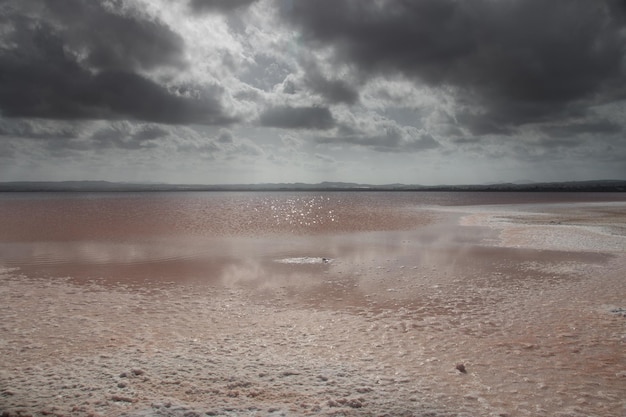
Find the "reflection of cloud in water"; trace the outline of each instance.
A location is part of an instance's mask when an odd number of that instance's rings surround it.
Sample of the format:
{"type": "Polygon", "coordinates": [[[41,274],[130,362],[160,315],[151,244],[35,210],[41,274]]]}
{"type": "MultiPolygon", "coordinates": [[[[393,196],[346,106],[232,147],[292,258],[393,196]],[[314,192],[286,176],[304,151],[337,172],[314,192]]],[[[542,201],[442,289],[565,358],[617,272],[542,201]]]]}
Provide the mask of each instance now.
{"type": "Polygon", "coordinates": [[[392,266],[404,265],[408,268],[438,266],[441,270],[455,268],[456,259],[466,256],[466,246],[478,239],[477,228],[458,228],[444,222],[410,231],[363,232],[301,236],[287,235],[272,235],[264,237],[210,237],[180,236],[163,239],[148,239],[122,242],[108,241],[37,242],[2,244],[12,252],[2,251],[13,261],[6,266],[25,267],[33,275],[40,273],[46,276],[72,276],[79,279],[96,277],[117,282],[130,281],[147,284],[160,281],[215,284],[227,286],[251,286],[260,289],[286,287],[303,291],[331,276],[342,274],[345,279],[382,273],[392,266]]]}
{"type": "Polygon", "coordinates": [[[193,249],[189,246],[182,246],[172,242],[166,244],[139,242],[132,243],[114,242],[78,241],[80,242],[34,242],[26,244],[12,244],[15,256],[26,258],[35,263],[64,263],[75,262],[95,264],[110,264],[121,263],[128,264],[181,259],[188,259],[200,256],[201,252],[198,248],[193,249]]]}
{"type": "MultiPolygon", "coordinates": [[[[257,288],[273,288],[286,287],[303,291],[337,274],[346,279],[386,273],[388,268],[404,265],[408,268],[426,268],[437,266],[440,271],[454,269],[458,258],[466,257],[466,247],[476,244],[482,236],[478,227],[459,227],[455,225],[455,216],[438,216],[436,223],[423,224],[425,218],[431,218],[420,212],[414,212],[409,216],[415,223],[407,230],[361,231],[356,226],[353,231],[308,234],[275,232],[250,236],[227,236],[210,232],[211,228],[205,228],[203,235],[172,233],[165,237],[157,236],[125,235],[120,224],[120,237],[115,239],[56,241],[36,241],[0,244],[10,249],[11,266],[31,266],[31,274],[43,272],[45,276],[73,276],[79,278],[97,277],[118,282],[131,281],[148,284],[159,281],[215,284],[227,286],[251,286],[257,288]]],[[[258,216],[270,223],[299,221],[303,218],[318,225],[340,219],[343,225],[347,218],[362,223],[372,219],[380,220],[368,204],[356,205],[352,204],[340,205],[337,194],[330,197],[298,196],[289,198],[272,195],[257,195],[248,201],[243,214],[258,216]]],[[[343,196],[341,202],[350,202],[352,197],[343,196]]],[[[252,227],[255,223],[242,222],[241,226],[252,227]]],[[[219,217],[212,222],[218,226],[219,217]]],[[[359,285],[359,279],[351,285],[359,285]]]]}
{"type": "Polygon", "coordinates": [[[287,290],[301,292],[309,291],[314,287],[318,286],[323,282],[324,270],[319,264],[314,266],[301,264],[297,265],[291,264],[287,265],[265,260],[250,258],[235,260],[226,264],[220,273],[219,283],[227,287],[234,287],[241,286],[252,287],[261,291],[276,291],[287,290]]]}
{"type": "Polygon", "coordinates": [[[225,265],[220,274],[219,279],[222,284],[226,286],[233,286],[250,283],[268,275],[267,272],[257,260],[247,258],[247,259],[231,262],[225,265]]]}

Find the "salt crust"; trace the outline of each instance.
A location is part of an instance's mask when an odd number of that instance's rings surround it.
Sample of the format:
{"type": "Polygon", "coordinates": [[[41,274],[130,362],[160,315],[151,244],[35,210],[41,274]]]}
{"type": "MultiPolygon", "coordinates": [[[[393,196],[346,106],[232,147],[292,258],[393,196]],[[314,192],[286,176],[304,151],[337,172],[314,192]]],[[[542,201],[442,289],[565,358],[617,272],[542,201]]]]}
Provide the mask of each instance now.
{"type": "MultiPolygon", "coordinates": [[[[462,219],[462,225],[487,225],[499,230],[500,246],[561,251],[552,257],[536,257],[537,251],[521,251],[521,263],[503,255],[466,259],[459,269],[434,268],[376,260],[384,269],[344,264],[336,259],[324,284],[326,297],[298,293],[297,288],[284,287],[264,297],[244,287],[164,285],[155,288],[109,287],[96,283],[76,284],[67,279],[46,280],[23,276],[18,271],[5,269],[0,272],[0,411],[3,415],[150,416],[184,416],[207,415],[232,416],[326,415],[365,416],[599,416],[626,415],[626,370],[624,318],[607,312],[605,307],[624,308],[626,260],[620,235],[611,237],[597,230],[598,218],[594,224],[543,224],[547,221],[568,221],[556,211],[540,216],[498,211],[496,216],[483,210],[462,219]],[[468,373],[460,373],[455,367],[461,363],[468,373]],[[584,251],[598,254],[581,256],[584,251]]],[[[601,228],[610,223],[604,217],[601,228]]]]}

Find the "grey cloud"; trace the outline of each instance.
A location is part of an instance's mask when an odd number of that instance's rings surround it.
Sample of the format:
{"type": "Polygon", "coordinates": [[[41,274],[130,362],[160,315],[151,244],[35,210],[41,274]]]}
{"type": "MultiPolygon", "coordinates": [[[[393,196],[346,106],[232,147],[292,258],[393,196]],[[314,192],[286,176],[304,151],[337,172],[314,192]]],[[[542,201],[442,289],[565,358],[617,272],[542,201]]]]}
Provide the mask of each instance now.
{"type": "Polygon", "coordinates": [[[14,144],[9,142],[0,142],[0,158],[13,159],[18,153],[14,144]]]}
{"type": "Polygon", "coordinates": [[[412,140],[408,141],[404,148],[409,150],[418,151],[422,151],[439,148],[440,146],[439,142],[436,141],[432,135],[425,133],[420,135],[412,140]]]}
{"type": "Polygon", "coordinates": [[[162,127],[154,125],[146,125],[142,129],[138,131],[133,134],[133,138],[137,140],[143,141],[159,139],[167,136],[170,132],[162,127]]]}
{"type": "Polygon", "coordinates": [[[266,110],[261,114],[260,119],[261,125],[269,127],[289,128],[298,129],[329,129],[334,126],[335,121],[329,109],[325,107],[295,107],[282,106],[270,108],[266,110]]]}
{"type": "Polygon", "coordinates": [[[570,137],[585,134],[618,134],[624,131],[624,127],[611,121],[604,119],[588,121],[571,122],[566,124],[543,126],[541,130],[550,136],[560,138],[570,137]]]}
{"type": "MultiPolygon", "coordinates": [[[[198,91],[199,97],[192,97],[174,94],[157,84],[136,74],[117,72],[101,73],[96,77],[91,87],[93,91],[92,95],[101,110],[106,105],[111,106],[115,113],[129,116],[142,120],[174,124],[189,123],[224,124],[233,120],[222,114],[222,108],[213,91],[208,92],[198,91]]],[[[114,113],[110,117],[115,117],[114,113]]]]}
{"type": "Polygon", "coordinates": [[[104,72],[93,75],[70,62],[62,60],[46,60],[39,66],[19,61],[19,57],[9,57],[5,56],[0,59],[0,108],[6,117],[33,117],[57,119],[133,119],[173,124],[188,123],[225,124],[233,120],[223,114],[220,102],[210,95],[200,99],[178,95],[150,80],[137,74],[124,72],[104,72]]]}
{"type": "Polygon", "coordinates": [[[317,153],[313,156],[315,156],[315,158],[327,164],[332,164],[337,163],[337,160],[334,158],[330,156],[317,153]]]}
{"type": "Polygon", "coordinates": [[[475,137],[458,137],[452,139],[452,142],[459,145],[474,145],[481,144],[482,142],[481,138],[475,137]]]}
{"type": "Polygon", "coordinates": [[[251,87],[245,88],[239,91],[235,91],[232,96],[238,100],[251,102],[255,102],[263,98],[262,94],[257,90],[256,90],[251,87]]]}
{"type": "Polygon", "coordinates": [[[357,90],[344,80],[340,79],[329,79],[323,74],[317,64],[314,61],[310,60],[303,63],[306,72],[305,81],[305,86],[309,88],[314,92],[321,95],[329,102],[334,104],[338,103],[355,104],[359,98],[359,94],[357,90]]]}
{"type": "Polygon", "coordinates": [[[280,136],[281,141],[285,148],[290,150],[295,151],[303,146],[304,142],[305,141],[300,138],[290,134],[286,134],[280,136]]]}
{"type": "Polygon", "coordinates": [[[241,140],[234,144],[233,148],[229,149],[231,155],[239,157],[239,156],[243,156],[258,157],[262,156],[265,154],[263,150],[259,146],[248,140],[241,140]]]}
{"type": "Polygon", "coordinates": [[[178,152],[189,153],[202,156],[208,159],[215,160],[222,159],[233,160],[248,157],[256,158],[264,154],[263,149],[248,139],[236,137],[229,129],[220,129],[215,137],[207,137],[202,133],[193,129],[184,128],[173,134],[176,149],[178,152]]]}
{"type": "Polygon", "coordinates": [[[475,135],[482,135],[495,134],[506,135],[511,133],[512,129],[504,123],[496,118],[490,117],[483,114],[479,114],[464,112],[458,112],[456,120],[462,125],[468,128],[471,133],[475,135]]]}
{"type": "Polygon", "coordinates": [[[41,139],[68,139],[77,138],[81,132],[80,127],[75,125],[69,125],[65,123],[33,119],[14,119],[0,118],[0,136],[16,138],[41,139]]]}
{"type": "Polygon", "coordinates": [[[250,6],[253,3],[258,0],[191,0],[189,4],[192,10],[198,12],[228,12],[233,10],[250,6]]]}
{"type": "Polygon", "coordinates": [[[289,78],[285,79],[282,85],[282,92],[289,95],[296,94],[296,93],[298,89],[293,79],[289,78]]]}
{"type": "Polygon", "coordinates": [[[144,149],[156,147],[155,140],[166,136],[170,133],[161,127],[153,125],[136,125],[126,122],[119,122],[110,124],[92,133],[90,138],[95,148],[116,148],[130,150],[144,149]]]}
{"type": "Polygon", "coordinates": [[[43,10],[49,14],[33,17],[33,12],[27,7],[41,2],[26,1],[1,10],[6,13],[0,18],[10,21],[11,28],[5,40],[6,46],[0,50],[0,109],[5,117],[31,117],[53,119],[132,119],[162,123],[178,124],[187,123],[224,124],[234,121],[225,114],[219,101],[220,89],[215,87],[172,90],[132,70],[179,62],[176,58],[177,43],[167,30],[153,22],[129,17],[114,16],[99,2],[84,2],[72,0],[68,2],[49,2],[37,10],[43,10]],[[104,31],[96,43],[91,31],[99,31],[97,22],[91,30],[71,25],[83,25],[81,17],[88,21],[103,19],[107,25],[115,27],[117,19],[123,19],[117,26],[118,35],[104,31]],[[78,43],[79,33],[85,33],[83,44],[78,43]],[[76,6],[78,11],[64,10],[70,5],[76,6]],[[92,66],[86,68],[82,55],[92,66]],[[69,15],[56,20],[54,16],[69,15]]]}
{"type": "Polygon", "coordinates": [[[76,55],[83,56],[86,64],[91,67],[103,70],[130,71],[140,69],[148,70],[162,66],[181,67],[185,65],[184,52],[185,47],[183,39],[164,23],[150,19],[129,7],[127,3],[121,0],[106,2],[99,0],[73,0],[55,1],[33,0],[10,1],[19,14],[15,17],[28,19],[30,25],[47,25],[54,28],[55,35],[62,40],[65,49],[76,55]]]}
{"type": "Polygon", "coordinates": [[[430,134],[412,127],[400,126],[387,122],[378,126],[374,126],[373,131],[363,130],[344,124],[343,124],[331,135],[317,137],[315,142],[326,144],[346,144],[366,147],[379,152],[420,152],[440,147],[440,144],[430,134]]]}
{"type": "Polygon", "coordinates": [[[215,143],[211,141],[201,143],[197,143],[183,142],[177,145],[176,148],[177,152],[181,152],[192,153],[195,155],[200,155],[206,157],[210,159],[214,159],[216,154],[221,151],[221,148],[215,143]]]}
{"type": "Polygon", "coordinates": [[[234,141],[234,137],[233,133],[229,130],[225,129],[221,129],[219,133],[218,132],[217,141],[220,143],[225,143],[223,144],[233,143],[234,141]]]}
{"type": "Polygon", "coordinates": [[[284,81],[293,70],[284,62],[279,61],[277,58],[264,53],[257,53],[254,57],[254,61],[241,76],[241,80],[252,86],[269,92],[275,85],[284,81]]]}
{"type": "Polygon", "coordinates": [[[570,149],[575,148],[583,144],[584,142],[581,138],[563,137],[551,137],[547,138],[543,138],[538,141],[539,146],[536,147],[542,152],[548,152],[559,149],[570,149]]]}
{"type": "MultiPolygon", "coordinates": [[[[623,10],[623,3],[611,0],[586,1],[582,0],[516,0],[502,1],[480,0],[468,2],[449,0],[432,0],[363,2],[359,0],[321,0],[293,2],[282,10],[282,16],[300,29],[304,40],[312,47],[332,47],[336,62],[353,65],[359,73],[371,76],[380,74],[405,76],[432,86],[453,86],[461,97],[469,98],[483,108],[476,116],[486,118],[499,125],[517,125],[552,117],[568,117],[571,105],[580,105],[580,101],[609,101],[624,95],[625,78],[622,66],[625,42],[622,34],[626,20],[623,13],[614,13],[612,9],[623,10]]],[[[483,125],[482,129],[496,130],[501,129],[483,125]]]]}

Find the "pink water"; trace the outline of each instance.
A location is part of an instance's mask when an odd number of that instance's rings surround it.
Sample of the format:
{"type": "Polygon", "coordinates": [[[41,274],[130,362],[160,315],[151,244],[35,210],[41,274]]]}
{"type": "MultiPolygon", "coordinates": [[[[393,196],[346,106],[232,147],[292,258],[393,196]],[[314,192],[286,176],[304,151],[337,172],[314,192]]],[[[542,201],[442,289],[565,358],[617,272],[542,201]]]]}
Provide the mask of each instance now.
{"type": "Polygon", "coordinates": [[[429,389],[452,410],[481,410],[487,415],[626,416],[626,320],[610,311],[626,305],[624,214],[625,194],[437,193],[354,193],[258,193],[0,194],[0,267],[16,268],[12,274],[51,280],[69,278],[70,282],[141,291],[152,288],[179,288],[178,292],[206,286],[237,289],[253,295],[262,306],[288,305],[290,309],[335,312],[345,318],[346,328],[337,335],[337,344],[366,355],[405,378],[419,380],[421,389],[429,389]],[[461,380],[453,365],[462,361],[469,371],[461,380]]]}
{"type": "Polygon", "coordinates": [[[267,262],[280,258],[304,256],[357,259],[370,253],[393,255],[408,250],[403,242],[411,237],[430,253],[447,240],[451,249],[480,241],[488,231],[475,228],[456,228],[453,217],[436,211],[440,207],[541,202],[626,200],[622,194],[482,193],[246,193],[176,193],[113,193],[91,194],[69,193],[8,193],[0,196],[0,264],[43,276],[67,276],[118,281],[195,280],[215,280],[216,274],[206,273],[246,259],[267,262]],[[367,232],[382,232],[379,236],[356,235],[367,232]]]}

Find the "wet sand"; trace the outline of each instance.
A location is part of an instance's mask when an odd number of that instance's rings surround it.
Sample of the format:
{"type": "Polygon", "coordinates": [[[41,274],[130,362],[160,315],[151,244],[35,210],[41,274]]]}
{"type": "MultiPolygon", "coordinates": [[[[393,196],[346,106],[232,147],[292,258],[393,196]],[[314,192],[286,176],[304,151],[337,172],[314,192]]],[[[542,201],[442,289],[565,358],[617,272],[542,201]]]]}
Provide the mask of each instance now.
{"type": "MultiPolygon", "coordinates": [[[[149,246],[126,241],[121,250],[130,259],[114,264],[106,260],[120,257],[120,241],[56,245],[29,238],[22,244],[37,249],[45,261],[17,267],[23,248],[4,243],[18,254],[0,272],[0,412],[4,416],[36,415],[117,416],[303,416],[626,416],[626,259],[625,206],[624,202],[444,207],[424,207],[384,217],[384,227],[364,227],[365,221],[334,231],[327,228],[314,233],[256,233],[169,244],[152,239],[149,246]],[[212,256],[192,255],[199,244],[212,256]]],[[[371,222],[380,218],[365,212],[371,222]]]]}

